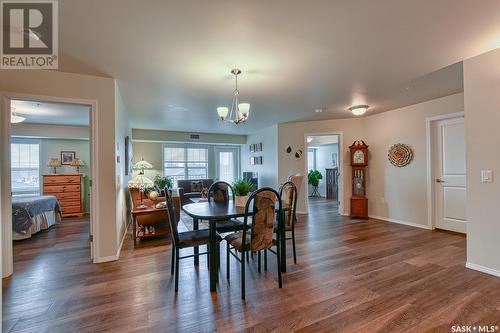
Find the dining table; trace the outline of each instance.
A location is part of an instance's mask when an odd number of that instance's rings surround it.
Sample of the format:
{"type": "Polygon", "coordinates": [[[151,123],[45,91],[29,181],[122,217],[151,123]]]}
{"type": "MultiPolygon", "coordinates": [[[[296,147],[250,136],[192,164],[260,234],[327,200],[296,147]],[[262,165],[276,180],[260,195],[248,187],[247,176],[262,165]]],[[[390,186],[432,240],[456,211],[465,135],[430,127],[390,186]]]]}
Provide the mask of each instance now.
{"type": "MultiPolygon", "coordinates": [[[[201,200],[197,202],[184,205],[182,209],[185,213],[193,219],[193,230],[199,230],[199,224],[200,220],[207,220],[209,229],[209,251],[210,291],[215,292],[218,279],[218,265],[216,252],[217,242],[216,222],[231,219],[254,215],[251,208],[247,213],[244,207],[236,206],[233,200],[226,202],[218,202],[201,200]]],[[[286,244],[283,223],[278,223],[278,245],[280,249],[282,272],[286,272],[286,244]]],[[[289,208],[282,203],[282,213],[278,215],[279,219],[283,218],[283,212],[289,208]]],[[[195,254],[194,259],[194,265],[199,265],[199,258],[195,254]]],[[[200,253],[198,247],[194,247],[194,254],[200,253]]],[[[276,207],[277,211],[280,208],[276,207]]]]}

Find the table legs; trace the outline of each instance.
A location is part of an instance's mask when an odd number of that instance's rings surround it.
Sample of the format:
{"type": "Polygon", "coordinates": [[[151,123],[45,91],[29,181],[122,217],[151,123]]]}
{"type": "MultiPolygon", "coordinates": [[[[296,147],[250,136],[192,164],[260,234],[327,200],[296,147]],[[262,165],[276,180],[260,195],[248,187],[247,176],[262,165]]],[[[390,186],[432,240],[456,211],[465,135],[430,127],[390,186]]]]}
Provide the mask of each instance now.
{"type": "Polygon", "coordinates": [[[134,249],[136,246],[136,241],[137,235],[136,230],[137,220],[135,214],[133,217],[133,230],[132,235],[133,239],[134,249]]]}
{"type": "Polygon", "coordinates": [[[209,258],[210,262],[210,291],[215,293],[216,289],[216,285],[218,278],[218,266],[217,249],[217,245],[218,247],[216,236],[216,222],[210,219],[209,224],[209,248],[210,254],[209,258]]]}
{"type": "MultiPolygon", "coordinates": [[[[196,246],[194,248],[194,255],[195,253],[194,260],[194,265],[199,265],[199,255],[198,257],[199,252],[199,248],[200,247],[196,246]]],[[[199,228],[199,221],[197,218],[193,218],[193,230],[198,230],[199,228]]]]}

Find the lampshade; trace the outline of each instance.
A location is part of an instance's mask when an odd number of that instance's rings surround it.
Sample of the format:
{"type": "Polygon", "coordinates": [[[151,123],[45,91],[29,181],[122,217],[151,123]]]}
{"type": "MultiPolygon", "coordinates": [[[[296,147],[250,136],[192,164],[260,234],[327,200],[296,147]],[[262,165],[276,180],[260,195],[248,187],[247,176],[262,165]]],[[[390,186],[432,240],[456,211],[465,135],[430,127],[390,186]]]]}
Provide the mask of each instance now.
{"type": "Polygon", "coordinates": [[[57,158],[49,158],[47,165],[49,167],[60,167],[61,165],[61,163],[59,159],[57,158]]]}
{"type": "Polygon", "coordinates": [[[75,159],[71,162],[71,166],[80,167],[85,165],[84,161],[79,158],[73,158],[75,159]]]}
{"type": "Polygon", "coordinates": [[[238,103],[238,108],[240,115],[240,116],[244,117],[248,117],[249,116],[250,104],[248,103],[240,103],[239,105],[238,103]]]}
{"type": "Polygon", "coordinates": [[[18,116],[12,113],[11,116],[11,123],[20,123],[24,121],[25,121],[26,118],[24,117],[18,116]]]}
{"type": "Polygon", "coordinates": [[[134,170],[139,170],[143,171],[144,170],[148,170],[153,169],[153,166],[148,162],[143,159],[140,160],[140,161],[134,164],[133,169],[134,170]]]}
{"type": "Polygon", "coordinates": [[[358,116],[363,115],[368,110],[369,106],[367,105],[356,105],[349,108],[353,115],[358,116]]]}
{"type": "Polygon", "coordinates": [[[217,112],[220,118],[223,119],[226,117],[229,111],[230,110],[226,107],[218,107],[217,110],[217,112]]]}
{"type": "Polygon", "coordinates": [[[142,174],[138,174],[140,175],[136,175],[133,179],[128,182],[128,187],[131,188],[136,188],[141,189],[150,188],[154,186],[154,182],[142,174]]]}

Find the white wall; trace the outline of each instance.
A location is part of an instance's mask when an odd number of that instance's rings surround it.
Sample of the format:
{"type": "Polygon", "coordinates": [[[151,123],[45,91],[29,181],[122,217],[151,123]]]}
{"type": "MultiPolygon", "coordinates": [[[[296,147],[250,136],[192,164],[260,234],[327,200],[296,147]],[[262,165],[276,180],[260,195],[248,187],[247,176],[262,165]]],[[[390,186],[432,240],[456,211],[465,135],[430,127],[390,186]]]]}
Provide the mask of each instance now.
{"type": "Polygon", "coordinates": [[[131,178],[131,175],[125,175],[125,137],[127,136],[132,137],[132,132],[130,124],[129,116],[124,104],[117,84],[115,82],[115,103],[116,107],[115,120],[115,152],[114,156],[116,163],[115,173],[116,191],[116,243],[118,246],[116,255],[118,255],[123,240],[126,234],[130,215],[129,212],[131,209],[131,201],[128,186],[128,182],[131,178]]]}
{"type": "Polygon", "coordinates": [[[11,124],[11,135],[14,136],[30,137],[41,138],[60,138],[89,139],[90,131],[89,127],[87,126],[52,125],[42,124],[19,123],[17,124],[11,124]]]}
{"type": "MultiPolygon", "coordinates": [[[[111,260],[118,252],[116,220],[116,213],[115,166],[115,82],[112,78],[99,77],[54,71],[38,70],[26,70],[20,71],[0,70],[0,91],[23,94],[91,100],[97,101],[98,107],[96,116],[99,124],[98,130],[99,144],[97,156],[93,156],[97,161],[97,167],[99,171],[99,183],[95,183],[96,191],[100,196],[99,223],[99,236],[98,251],[95,256],[104,260],[111,260]]],[[[4,273],[9,274],[10,266],[5,270],[6,260],[3,261],[4,273]]],[[[5,221],[12,217],[4,215],[5,221]]]]}
{"type": "Polygon", "coordinates": [[[463,111],[463,94],[456,94],[368,117],[364,119],[366,142],[369,146],[369,163],[367,179],[367,187],[369,202],[369,215],[392,219],[419,225],[427,225],[427,166],[426,143],[426,118],[444,114],[463,111]],[[403,143],[409,145],[414,150],[414,159],[408,166],[401,168],[395,167],[388,161],[387,156],[388,149],[395,143],[403,143]]]}
{"type": "Polygon", "coordinates": [[[499,155],[500,133],[500,48],[482,55],[464,61],[465,123],[466,135],[467,177],[467,266],[500,276],[500,207],[499,203],[500,193],[500,159],[499,155]],[[493,183],[484,183],[480,182],[480,170],[493,170],[493,183]]]}
{"type": "Polygon", "coordinates": [[[278,141],[278,125],[274,125],[253,133],[247,136],[247,144],[242,147],[241,158],[241,172],[258,172],[259,182],[259,187],[270,187],[276,189],[279,183],[278,180],[278,175],[275,170],[278,170],[278,157],[277,153],[278,147],[277,143],[278,141]],[[261,142],[263,145],[263,151],[261,152],[250,153],[249,146],[251,144],[256,144],[261,142]],[[263,165],[250,165],[250,156],[263,156],[263,165]]]}
{"type": "MultiPolygon", "coordinates": [[[[369,146],[369,163],[367,179],[367,194],[369,201],[369,215],[427,226],[426,179],[426,118],[438,115],[463,111],[463,93],[453,95],[366,117],[334,120],[320,121],[299,122],[280,124],[278,130],[279,180],[283,180],[291,173],[304,172],[306,159],[297,160],[291,155],[286,154],[285,147],[291,145],[294,151],[298,149],[305,150],[304,134],[342,132],[344,141],[339,150],[343,158],[345,181],[343,185],[344,214],[348,214],[350,209],[351,186],[350,182],[351,178],[350,158],[348,146],[356,140],[364,140],[369,146]],[[404,143],[409,145],[414,149],[415,157],[412,163],[404,168],[395,168],[387,161],[387,151],[394,143],[404,143]],[[385,203],[381,203],[381,197],[385,197],[385,203]]],[[[299,194],[298,211],[305,211],[306,192],[299,194]]]]}
{"type": "MultiPolygon", "coordinates": [[[[277,149],[278,161],[278,181],[284,182],[289,175],[298,173],[305,174],[307,161],[306,149],[305,134],[319,133],[324,134],[334,134],[339,132],[343,132],[343,147],[339,146],[339,154],[342,158],[346,175],[350,169],[348,168],[349,158],[348,146],[355,140],[364,139],[364,128],[362,119],[339,119],[337,120],[329,120],[286,123],[278,125],[278,145],[277,149]],[[299,160],[294,157],[294,152],[300,149],[304,152],[303,158],[299,160]],[[287,146],[291,146],[293,150],[291,154],[287,154],[285,150],[287,146]]],[[[305,182],[299,194],[297,211],[304,214],[306,207],[307,185],[305,182]]],[[[350,196],[351,188],[347,181],[342,189],[344,204],[344,212],[349,212],[349,204],[348,199],[350,196]]],[[[307,182],[307,176],[304,181],[307,182]]]]}

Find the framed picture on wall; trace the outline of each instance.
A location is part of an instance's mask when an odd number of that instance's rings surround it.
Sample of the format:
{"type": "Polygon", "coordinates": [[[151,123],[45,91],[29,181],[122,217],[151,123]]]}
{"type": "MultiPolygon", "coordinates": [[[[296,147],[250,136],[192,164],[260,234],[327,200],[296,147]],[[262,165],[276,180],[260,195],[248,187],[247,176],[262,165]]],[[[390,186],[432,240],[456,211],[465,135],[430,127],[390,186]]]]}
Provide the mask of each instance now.
{"type": "Polygon", "coordinates": [[[332,166],[334,167],[338,167],[338,153],[334,152],[333,154],[332,152],[332,166]]]}
{"type": "Polygon", "coordinates": [[[132,141],[129,136],[125,136],[125,147],[124,145],[125,152],[125,175],[131,175],[133,171],[132,172],[133,162],[133,150],[132,141]]]}
{"type": "Polygon", "coordinates": [[[255,152],[256,146],[255,144],[251,144],[249,147],[250,152],[255,152]]]}
{"type": "Polygon", "coordinates": [[[76,154],[76,152],[72,151],[61,151],[61,164],[64,165],[71,165],[73,162],[75,158],[76,154]]]}
{"type": "Polygon", "coordinates": [[[257,152],[261,152],[263,149],[263,144],[261,143],[259,143],[255,145],[256,147],[255,151],[257,152]]]}

